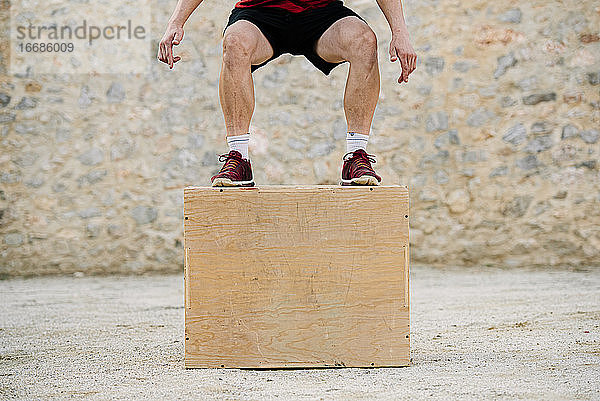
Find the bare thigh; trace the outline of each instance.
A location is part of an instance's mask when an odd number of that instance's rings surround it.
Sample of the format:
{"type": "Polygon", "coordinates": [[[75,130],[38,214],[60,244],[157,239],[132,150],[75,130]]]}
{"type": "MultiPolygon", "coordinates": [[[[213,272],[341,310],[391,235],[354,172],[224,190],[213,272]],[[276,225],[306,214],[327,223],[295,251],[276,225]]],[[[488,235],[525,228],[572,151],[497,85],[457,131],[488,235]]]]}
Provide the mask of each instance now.
{"type": "Polygon", "coordinates": [[[360,44],[361,38],[365,37],[374,36],[374,34],[369,26],[363,21],[355,16],[349,16],[340,19],[331,25],[323,34],[317,42],[316,49],[317,54],[326,61],[332,63],[337,63],[345,61],[349,61],[349,56],[357,45],[360,44]]]}
{"type": "Polygon", "coordinates": [[[230,46],[235,51],[247,52],[251,57],[251,64],[256,65],[263,63],[273,56],[273,50],[268,40],[256,25],[246,20],[238,20],[225,30],[223,39],[224,47],[230,46]]]}

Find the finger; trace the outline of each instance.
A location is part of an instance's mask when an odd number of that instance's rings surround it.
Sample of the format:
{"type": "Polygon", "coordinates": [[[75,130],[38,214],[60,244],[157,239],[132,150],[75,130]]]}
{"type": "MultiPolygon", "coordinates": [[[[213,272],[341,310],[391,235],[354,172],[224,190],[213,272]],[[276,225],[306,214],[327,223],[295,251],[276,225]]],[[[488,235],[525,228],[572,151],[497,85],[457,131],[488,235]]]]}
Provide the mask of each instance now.
{"type": "Polygon", "coordinates": [[[391,62],[395,62],[397,59],[397,51],[395,47],[394,46],[390,46],[390,60],[391,62]]]}
{"type": "Polygon", "coordinates": [[[409,61],[410,69],[410,73],[411,73],[415,70],[416,66],[416,56],[412,55],[410,57],[410,63],[409,61]]]}
{"type": "Polygon", "coordinates": [[[167,50],[166,45],[164,42],[162,45],[162,59],[165,64],[168,64],[167,50]]]}
{"type": "Polygon", "coordinates": [[[408,66],[407,57],[405,54],[400,57],[400,58],[402,69],[402,78],[404,82],[407,82],[408,78],[408,66]]]}
{"type": "Polygon", "coordinates": [[[165,44],[167,55],[167,59],[169,67],[172,68],[173,66],[173,58],[172,47],[172,43],[169,39],[169,43],[165,44]]]}
{"type": "Polygon", "coordinates": [[[398,80],[398,83],[402,83],[405,82],[406,62],[403,54],[397,54],[397,58],[401,68],[401,73],[398,80]]]}
{"type": "Polygon", "coordinates": [[[167,57],[166,46],[163,42],[162,47],[162,60],[166,65],[168,62],[167,57]]]}
{"type": "Polygon", "coordinates": [[[164,49],[164,44],[161,42],[159,45],[159,60],[164,63],[166,63],[166,61],[164,49]]]}
{"type": "Polygon", "coordinates": [[[180,59],[181,61],[181,57],[179,56],[174,56],[173,61],[173,63],[175,63],[179,61],[180,59]]]}
{"type": "Polygon", "coordinates": [[[173,45],[179,45],[181,41],[183,38],[183,32],[181,31],[177,31],[174,36],[173,45]]]}

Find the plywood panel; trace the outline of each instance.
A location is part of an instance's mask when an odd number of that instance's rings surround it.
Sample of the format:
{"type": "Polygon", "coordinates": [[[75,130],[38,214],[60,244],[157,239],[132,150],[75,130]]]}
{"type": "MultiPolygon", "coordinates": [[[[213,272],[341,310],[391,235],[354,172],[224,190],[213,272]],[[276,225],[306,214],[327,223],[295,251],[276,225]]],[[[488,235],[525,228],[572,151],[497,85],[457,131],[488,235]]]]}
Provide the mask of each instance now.
{"type": "Polygon", "coordinates": [[[232,367],[241,368],[352,366],[406,366],[409,361],[408,237],[408,189],[402,186],[369,187],[309,186],[263,186],[252,188],[186,188],[184,193],[185,255],[186,367],[232,367]]]}

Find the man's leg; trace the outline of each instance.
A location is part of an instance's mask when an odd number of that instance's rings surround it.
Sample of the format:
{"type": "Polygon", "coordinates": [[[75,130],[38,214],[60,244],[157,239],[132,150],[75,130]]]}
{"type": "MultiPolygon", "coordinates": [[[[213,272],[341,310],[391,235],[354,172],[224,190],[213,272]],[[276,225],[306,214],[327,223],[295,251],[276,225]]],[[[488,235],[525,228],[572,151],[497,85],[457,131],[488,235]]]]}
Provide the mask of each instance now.
{"type": "Polygon", "coordinates": [[[223,59],[219,85],[219,92],[221,105],[225,121],[227,136],[234,136],[248,133],[251,118],[254,110],[254,87],[251,72],[251,65],[261,64],[270,58],[273,54],[273,50],[269,42],[257,27],[249,21],[239,20],[228,27],[225,32],[223,42],[223,59]]]}
{"type": "Polygon", "coordinates": [[[374,33],[365,22],[354,16],[348,16],[337,21],[329,27],[317,42],[316,51],[319,56],[327,62],[336,63],[348,60],[350,66],[344,96],[344,107],[348,128],[347,149],[356,149],[351,151],[352,157],[344,159],[340,185],[379,185],[381,178],[376,174],[371,165],[374,160],[365,150],[373,116],[378,98],[380,84],[377,51],[377,41],[374,33]]]}
{"type": "Polygon", "coordinates": [[[349,132],[353,132],[368,135],[370,131],[371,123],[379,95],[380,83],[377,52],[377,40],[375,34],[365,22],[353,16],[340,19],[330,26],[317,42],[316,53],[327,62],[336,63],[346,61],[350,62],[350,67],[344,95],[344,108],[349,132]]]}
{"type": "Polygon", "coordinates": [[[225,162],[219,172],[211,178],[212,186],[253,186],[254,182],[248,155],[249,126],[254,109],[254,89],[251,71],[251,64],[261,64],[273,56],[273,48],[257,26],[246,20],[238,20],[226,29],[223,41],[223,59],[219,85],[219,92],[221,105],[225,121],[227,140],[230,151],[224,160],[218,159],[225,162]]]}

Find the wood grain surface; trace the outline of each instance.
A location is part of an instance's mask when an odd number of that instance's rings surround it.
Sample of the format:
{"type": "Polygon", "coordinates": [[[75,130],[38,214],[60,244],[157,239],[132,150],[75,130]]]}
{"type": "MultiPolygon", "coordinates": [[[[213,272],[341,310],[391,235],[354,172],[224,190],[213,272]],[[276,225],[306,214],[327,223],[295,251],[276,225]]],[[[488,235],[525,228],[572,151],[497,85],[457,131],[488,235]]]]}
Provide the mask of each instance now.
{"type": "Polygon", "coordinates": [[[184,190],[185,259],[185,367],[269,368],[345,366],[351,367],[404,366],[409,364],[408,231],[408,189],[402,186],[358,187],[323,186],[263,186],[251,188],[227,188],[191,187],[184,190]]]}

